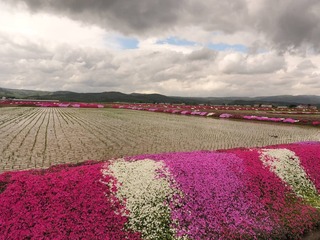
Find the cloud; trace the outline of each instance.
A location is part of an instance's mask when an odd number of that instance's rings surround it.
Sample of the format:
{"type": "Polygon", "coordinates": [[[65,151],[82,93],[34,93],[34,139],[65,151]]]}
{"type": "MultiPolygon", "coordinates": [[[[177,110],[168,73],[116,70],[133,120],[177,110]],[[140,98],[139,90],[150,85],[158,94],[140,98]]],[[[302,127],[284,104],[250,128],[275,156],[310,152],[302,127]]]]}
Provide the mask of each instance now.
{"type": "Polygon", "coordinates": [[[236,35],[239,31],[248,35],[254,35],[257,41],[265,40],[265,43],[284,51],[294,48],[299,48],[305,44],[310,45],[315,49],[319,49],[320,25],[320,2],[316,0],[284,0],[280,2],[275,0],[227,0],[223,1],[217,0],[198,1],[194,0],[181,0],[177,1],[165,0],[133,0],[129,1],[123,0],[66,0],[14,0],[10,2],[23,3],[33,12],[46,12],[68,17],[85,23],[98,25],[106,29],[112,29],[131,36],[168,36],[175,31],[179,33],[179,29],[191,27],[198,28],[205,32],[214,33],[218,32],[229,35],[236,35]]]}
{"type": "Polygon", "coordinates": [[[18,3],[25,3],[32,12],[41,12],[43,11],[62,15],[91,24],[97,24],[105,28],[119,30],[124,33],[141,33],[149,31],[154,28],[160,30],[166,28],[176,21],[178,17],[176,11],[181,8],[183,8],[184,1],[175,1],[167,0],[157,1],[153,0],[149,1],[131,0],[133,1],[117,0],[95,0],[91,1],[81,0],[72,0],[68,1],[60,0],[55,1],[45,0],[30,0],[26,1],[14,1],[18,3]]]}
{"type": "Polygon", "coordinates": [[[192,61],[200,61],[211,60],[211,61],[215,60],[216,56],[217,56],[217,52],[206,48],[202,48],[198,50],[196,50],[190,53],[186,58],[192,61]]]}
{"type": "Polygon", "coordinates": [[[284,57],[275,53],[264,53],[252,55],[236,52],[231,52],[222,57],[221,61],[219,61],[219,69],[222,73],[229,74],[258,74],[273,73],[281,69],[285,68],[285,61],[284,57]]]}
{"type": "Polygon", "coordinates": [[[168,95],[189,96],[250,96],[288,94],[320,94],[320,57],[317,51],[318,17],[317,11],[319,4],[315,1],[304,1],[284,0],[279,3],[273,0],[205,1],[186,0],[176,1],[134,0],[130,1],[116,0],[118,1],[50,0],[11,0],[17,3],[16,9],[7,3],[0,3],[0,87],[48,90],[64,90],[84,92],[120,91],[125,93],[138,92],[155,92],[168,95]],[[302,15],[296,19],[291,16],[301,11],[302,15]],[[299,24],[296,29],[293,24],[299,24]]]}
{"type": "MultiPolygon", "coordinates": [[[[274,45],[283,50],[300,47],[304,44],[309,44],[318,50],[319,46],[319,41],[318,41],[320,34],[320,14],[319,16],[320,5],[319,1],[313,0],[300,1],[294,0],[287,0],[279,2],[274,0],[270,1],[264,0],[260,0],[257,2],[261,5],[256,9],[251,12],[252,19],[255,23],[255,29],[267,36],[272,41],[274,45]]],[[[253,4],[252,0],[249,2],[253,4]]]]}
{"type": "Polygon", "coordinates": [[[48,46],[39,41],[20,36],[13,35],[9,36],[0,31],[0,41],[2,45],[0,52],[0,86],[10,88],[52,90],[65,90],[83,92],[119,91],[127,93],[138,92],[155,92],[169,95],[188,96],[251,96],[285,94],[318,94],[320,88],[319,84],[320,72],[318,68],[320,64],[320,57],[314,55],[309,57],[295,56],[290,54],[280,55],[275,52],[259,53],[242,53],[231,50],[226,52],[216,51],[206,48],[193,48],[188,51],[181,51],[182,45],[171,48],[160,47],[155,49],[150,45],[136,49],[115,51],[107,48],[103,49],[64,43],[58,43],[54,46],[48,46]],[[302,70],[304,75],[300,75],[302,70]]]}
{"type": "Polygon", "coordinates": [[[75,21],[63,16],[58,16],[41,13],[42,14],[33,15],[22,9],[18,9],[18,11],[14,11],[13,8],[6,4],[0,2],[0,31],[3,37],[11,38],[4,41],[6,42],[11,41],[18,43],[23,43],[20,41],[29,41],[30,47],[38,45],[55,46],[53,45],[66,43],[81,47],[88,47],[103,48],[107,47],[112,48],[120,47],[116,40],[112,38],[110,33],[99,27],[92,25],[84,25],[80,22],[75,21]]]}
{"type": "Polygon", "coordinates": [[[296,68],[297,70],[301,71],[313,69],[316,69],[316,67],[312,62],[310,59],[306,59],[308,60],[304,60],[297,65],[296,68]]]}

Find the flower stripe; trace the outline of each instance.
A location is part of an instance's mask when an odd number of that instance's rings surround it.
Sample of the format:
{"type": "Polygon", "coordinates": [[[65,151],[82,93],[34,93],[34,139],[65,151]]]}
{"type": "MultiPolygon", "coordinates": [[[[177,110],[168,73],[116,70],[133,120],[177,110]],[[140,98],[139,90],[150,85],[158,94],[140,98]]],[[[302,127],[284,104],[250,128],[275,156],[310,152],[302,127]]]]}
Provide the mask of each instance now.
{"type": "Polygon", "coordinates": [[[147,159],[136,161],[124,161],[122,158],[114,161],[109,167],[110,171],[108,170],[103,171],[104,175],[112,174],[118,181],[116,195],[121,201],[125,203],[129,212],[128,216],[129,220],[127,224],[128,228],[142,233],[142,237],[146,239],[174,239],[175,232],[171,227],[171,215],[168,201],[172,196],[174,192],[174,189],[170,188],[170,183],[165,177],[167,174],[164,169],[163,163],[147,159]]]}
{"type": "Polygon", "coordinates": [[[302,167],[300,163],[300,159],[295,155],[295,153],[287,149],[262,149],[260,157],[261,160],[265,166],[269,167],[270,171],[275,173],[285,182],[290,185],[290,186],[297,195],[303,198],[313,206],[319,208],[320,208],[320,198],[314,185],[310,180],[307,174],[302,167]]]}
{"type": "Polygon", "coordinates": [[[299,157],[301,166],[302,166],[305,171],[314,184],[319,194],[320,190],[320,155],[319,142],[302,142],[300,143],[294,144],[290,144],[286,145],[286,148],[294,152],[299,157]]]}

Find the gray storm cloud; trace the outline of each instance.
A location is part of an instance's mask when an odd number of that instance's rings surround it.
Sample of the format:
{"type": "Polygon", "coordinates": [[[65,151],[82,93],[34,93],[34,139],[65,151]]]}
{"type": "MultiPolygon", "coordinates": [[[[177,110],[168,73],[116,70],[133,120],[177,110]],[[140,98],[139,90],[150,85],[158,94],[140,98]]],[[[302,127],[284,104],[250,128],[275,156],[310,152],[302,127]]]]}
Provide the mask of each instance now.
{"type": "Polygon", "coordinates": [[[184,1],[158,0],[145,1],[137,0],[125,1],[127,0],[67,0],[69,1],[61,0],[31,0],[25,1],[15,0],[15,2],[25,3],[31,11],[39,12],[43,11],[57,13],[69,17],[73,19],[92,24],[97,24],[102,27],[109,29],[111,28],[124,33],[138,34],[154,30],[155,31],[166,29],[175,24],[179,17],[178,10],[184,8],[184,1]]]}
{"type": "Polygon", "coordinates": [[[309,45],[315,49],[319,49],[320,29],[320,2],[317,0],[240,0],[236,1],[232,0],[209,0],[205,1],[191,0],[181,0],[177,1],[167,0],[89,0],[12,0],[11,2],[22,3],[26,4],[31,11],[38,12],[44,11],[62,15],[85,23],[96,24],[107,29],[113,29],[122,33],[137,36],[141,35],[148,36],[161,33],[182,27],[191,26],[197,26],[209,32],[218,31],[227,33],[231,33],[239,31],[252,31],[263,35],[274,47],[284,51],[288,49],[297,48],[305,44],[309,45]]]}
{"type": "Polygon", "coordinates": [[[254,28],[263,33],[272,40],[273,44],[279,48],[285,50],[288,48],[296,48],[304,44],[311,44],[315,49],[319,49],[320,29],[320,2],[316,0],[306,0],[302,1],[296,0],[288,0],[280,1],[271,0],[267,1],[263,1],[263,3],[258,10],[252,13],[254,28]]]}

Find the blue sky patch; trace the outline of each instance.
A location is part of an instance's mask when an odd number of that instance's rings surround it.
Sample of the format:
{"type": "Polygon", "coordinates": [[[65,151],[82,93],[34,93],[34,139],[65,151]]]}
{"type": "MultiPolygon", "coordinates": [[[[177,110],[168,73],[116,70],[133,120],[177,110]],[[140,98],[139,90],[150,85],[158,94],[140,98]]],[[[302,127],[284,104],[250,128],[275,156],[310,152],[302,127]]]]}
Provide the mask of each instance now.
{"type": "Polygon", "coordinates": [[[117,37],[116,40],[120,45],[122,49],[137,49],[139,44],[139,41],[137,39],[130,37],[126,37],[120,36],[122,37],[117,37]]]}
{"type": "Polygon", "coordinates": [[[184,39],[182,39],[175,37],[170,37],[168,38],[167,38],[163,40],[159,40],[155,43],[158,44],[167,44],[179,46],[194,46],[198,44],[195,42],[184,39]]]}
{"type": "MultiPolygon", "coordinates": [[[[210,43],[202,46],[206,47],[217,51],[224,51],[231,50],[239,52],[247,52],[247,46],[241,44],[237,44],[233,45],[222,43],[210,43]]],[[[178,46],[201,46],[203,45],[201,44],[196,42],[183,39],[176,37],[168,37],[168,38],[160,40],[157,41],[156,44],[166,44],[178,46]]]]}

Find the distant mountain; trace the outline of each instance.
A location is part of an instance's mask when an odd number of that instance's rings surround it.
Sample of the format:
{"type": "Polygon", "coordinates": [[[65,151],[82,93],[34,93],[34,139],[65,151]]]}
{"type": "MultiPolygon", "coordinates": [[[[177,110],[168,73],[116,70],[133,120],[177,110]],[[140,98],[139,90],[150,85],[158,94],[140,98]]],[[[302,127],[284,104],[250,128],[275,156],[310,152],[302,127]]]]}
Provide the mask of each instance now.
{"type": "Polygon", "coordinates": [[[288,95],[282,95],[280,96],[274,96],[270,97],[270,96],[263,97],[259,97],[255,98],[255,99],[263,101],[282,102],[294,103],[313,104],[319,104],[320,102],[320,96],[310,95],[300,95],[296,96],[288,95]]]}
{"type": "Polygon", "coordinates": [[[50,95],[51,93],[52,92],[45,91],[27,90],[20,90],[14,89],[0,88],[0,97],[15,98],[27,98],[31,96],[41,96],[50,95]]]}
{"type": "Polygon", "coordinates": [[[266,104],[281,105],[291,105],[308,104],[320,107],[320,96],[310,95],[300,95],[296,96],[288,95],[275,96],[247,97],[209,97],[205,98],[195,97],[185,97],[167,96],[159,94],[144,94],[136,93],[126,94],[119,92],[84,93],[79,93],[67,91],[61,91],[51,92],[45,91],[23,90],[0,88],[0,97],[15,98],[37,99],[50,100],[55,100],[77,102],[113,102],[146,103],[169,103],[202,104],[218,104],[241,105],[266,104]]]}
{"type": "Polygon", "coordinates": [[[36,99],[51,100],[55,100],[77,102],[123,102],[150,103],[179,103],[196,104],[200,103],[205,102],[205,100],[201,101],[190,98],[170,97],[164,95],[158,94],[140,94],[138,93],[126,94],[119,92],[113,92],[91,93],[79,93],[67,91],[46,92],[44,91],[22,90],[12,89],[0,88],[0,97],[15,98],[36,99]]]}

